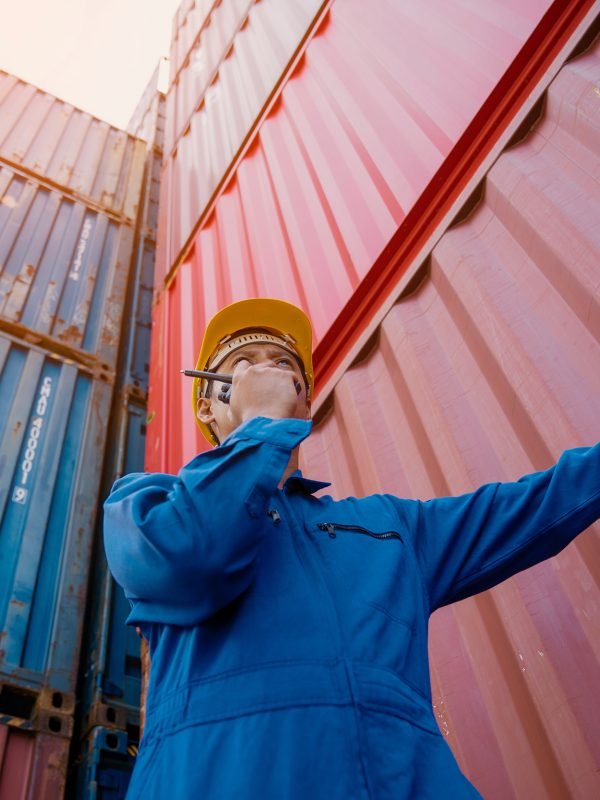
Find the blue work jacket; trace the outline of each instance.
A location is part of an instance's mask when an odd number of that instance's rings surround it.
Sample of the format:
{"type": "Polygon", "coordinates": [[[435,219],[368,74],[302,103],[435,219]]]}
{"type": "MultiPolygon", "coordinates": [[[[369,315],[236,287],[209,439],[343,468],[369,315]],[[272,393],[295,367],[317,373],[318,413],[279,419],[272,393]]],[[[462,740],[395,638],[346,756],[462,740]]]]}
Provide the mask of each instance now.
{"type": "Polygon", "coordinates": [[[432,800],[481,797],[462,773],[438,728],[431,706],[427,642],[428,617],[435,609],[486,589],[559,551],[600,515],[600,445],[567,451],[552,468],[511,483],[487,485],[470,494],[421,502],[384,494],[339,500],[312,494],[327,485],[295,474],[277,489],[293,448],[310,433],[310,422],[295,419],[275,420],[257,417],[237,429],[218,448],[197,456],[177,474],[130,474],[117,481],[105,505],[105,547],[110,568],[133,606],[127,624],[139,626],[149,643],[151,658],[146,727],[127,798],[150,800],[234,799],[239,800],[432,800]]]}

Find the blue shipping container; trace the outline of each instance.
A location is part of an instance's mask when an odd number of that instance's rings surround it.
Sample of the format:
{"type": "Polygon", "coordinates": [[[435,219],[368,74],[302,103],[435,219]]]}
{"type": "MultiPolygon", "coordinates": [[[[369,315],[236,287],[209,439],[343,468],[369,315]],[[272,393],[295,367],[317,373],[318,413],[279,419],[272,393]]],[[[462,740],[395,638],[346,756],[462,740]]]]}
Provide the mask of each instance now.
{"type": "Polygon", "coordinates": [[[96,205],[99,209],[120,219],[133,222],[137,216],[146,147],[144,143],[121,130],[116,128],[14,76],[0,70],[0,162],[14,167],[42,182],[60,188],[89,205],[96,205]]]}
{"type": "Polygon", "coordinates": [[[41,702],[65,713],[72,715],[92,541],[112,391],[110,383],[95,379],[82,368],[41,349],[0,333],[0,714],[15,704],[14,690],[21,691],[32,700],[31,715],[35,717],[41,702]]]}
{"type": "MultiPolygon", "coordinates": [[[[113,725],[117,727],[139,726],[139,714],[141,687],[140,639],[133,628],[124,625],[131,608],[122,590],[116,583],[109,572],[105,559],[101,533],[102,520],[99,519],[91,592],[85,651],[83,662],[84,676],[81,704],[82,726],[84,732],[96,725],[113,725]]],[[[126,391],[119,396],[109,436],[110,444],[106,460],[104,481],[107,492],[115,479],[126,473],[143,470],[146,432],[146,408],[131,399],[126,391]]]]}
{"type": "Polygon", "coordinates": [[[59,344],[92,354],[109,369],[115,369],[128,279],[134,243],[134,231],[131,225],[116,222],[105,215],[5,168],[0,168],[0,316],[7,324],[45,334],[59,344]]]}

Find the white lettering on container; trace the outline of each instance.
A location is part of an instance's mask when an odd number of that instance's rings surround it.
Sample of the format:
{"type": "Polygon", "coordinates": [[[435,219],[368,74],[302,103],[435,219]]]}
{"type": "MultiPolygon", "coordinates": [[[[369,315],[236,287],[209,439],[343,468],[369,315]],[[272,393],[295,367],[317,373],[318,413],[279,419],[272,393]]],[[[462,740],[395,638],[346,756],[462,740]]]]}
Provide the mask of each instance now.
{"type": "Polygon", "coordinates": [[[70,273],[69,274],[69,278],[73,280],[78,280],[83,259],[83,256],[87,248],[87,245],[92,227],[90,219],[86,219],[84,223],[83,227],[70,273]]]}
{"type": "Polygon", "coordinates": [[[12,497],[12,501],[22,504],[26,502],[28,494],[27,484],[29,475],[32,470],[41,434],[44,424],[44,419],[48,406],[48,402],[52,389],[52,378],[46,375],[42,382],[35,409],[36,415],[32,420],[28,434],[25,450],[22,462],[20,467],[21,475],[19,483],[15,486],[12,497]]]}

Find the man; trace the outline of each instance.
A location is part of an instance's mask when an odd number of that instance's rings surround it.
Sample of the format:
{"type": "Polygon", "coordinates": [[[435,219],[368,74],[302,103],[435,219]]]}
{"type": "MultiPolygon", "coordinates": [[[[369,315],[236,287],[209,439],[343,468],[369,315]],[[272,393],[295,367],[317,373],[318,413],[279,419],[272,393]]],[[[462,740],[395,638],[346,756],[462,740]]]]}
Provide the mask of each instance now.
{"type": "Polygon", "coordinates": [[[517,572],[555,554],[600,515],[600,446],[567,451],[553,468],[512,483],[487,485],[472,494],[423,502],[382,495],[336,501],[313,494],[328,485],[303,477],[297,467],[298,444],[310,433],[310,400],[313,389],[310,324],[300,309],[277,300],[247,300],[224,309],[208,325],[196,369],[233,374],[232,391],[217,381],[195,381],[193,395],[196,421],[214,449],[193,459],[177,475],[135,474],[119,479],[105,505],[105,542],[109,565],[133,605],[128,624],[139,625],[149,642],[152,666],[147,703],[147,723],[128,798],[185,800],[195,798],[408,800],[481,797],[462,774],[437,726],[431,707],[427,647],[428,615],[437,608],[489,588],[517,572]]]}

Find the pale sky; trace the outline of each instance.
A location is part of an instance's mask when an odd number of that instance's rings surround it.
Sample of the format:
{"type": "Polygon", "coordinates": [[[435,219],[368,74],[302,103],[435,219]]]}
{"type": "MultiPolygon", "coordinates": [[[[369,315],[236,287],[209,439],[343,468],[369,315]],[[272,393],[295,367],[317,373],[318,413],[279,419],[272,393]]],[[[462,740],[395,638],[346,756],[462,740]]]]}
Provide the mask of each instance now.
{"type": "Polygon", "coordinates": [[[182,0],[0,0],[0,68],[17,76],[121,128],[125,127],[160,57],[168,55],[173,15],[182,0]]]}

